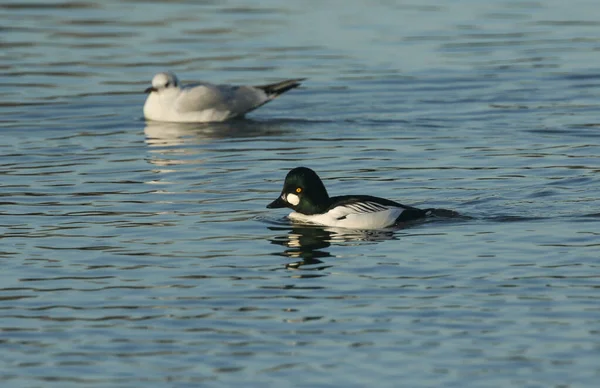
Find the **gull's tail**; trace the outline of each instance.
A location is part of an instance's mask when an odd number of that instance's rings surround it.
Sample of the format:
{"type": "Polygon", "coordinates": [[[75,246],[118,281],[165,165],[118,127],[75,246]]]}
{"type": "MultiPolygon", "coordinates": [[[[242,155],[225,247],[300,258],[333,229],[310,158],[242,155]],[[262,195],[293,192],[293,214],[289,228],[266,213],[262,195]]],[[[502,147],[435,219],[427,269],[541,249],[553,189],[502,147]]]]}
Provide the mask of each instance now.
{"type": "Polygon", "coordinates": [[[291,79],[283,81],[276,83],[266,85],[256,86],[254,87],[264,91],[270,99],[272,99],[296,87],[300,86],[301,82],[307,78],[301,78],[299,79],[291,79]]]}

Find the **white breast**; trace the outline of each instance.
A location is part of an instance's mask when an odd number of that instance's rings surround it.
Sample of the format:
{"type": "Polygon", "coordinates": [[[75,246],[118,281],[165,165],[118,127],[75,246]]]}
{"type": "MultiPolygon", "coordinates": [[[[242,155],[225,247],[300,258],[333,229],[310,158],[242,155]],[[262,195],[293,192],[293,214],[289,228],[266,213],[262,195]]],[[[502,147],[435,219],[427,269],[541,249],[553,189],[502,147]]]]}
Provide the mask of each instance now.
{"type": "Polygon", "coordinates": [[[180,111],[177,107],[177,100],[179,96],[179,91],[175,89],[172,91],[162,91],[159,93],[151,93],[146,100],[143,111],[145,118],[154,121],[188,123],[220,122],[228,119],[232,114],[228,111],[211,108],[205,109],[186,111],[180,111]]]}

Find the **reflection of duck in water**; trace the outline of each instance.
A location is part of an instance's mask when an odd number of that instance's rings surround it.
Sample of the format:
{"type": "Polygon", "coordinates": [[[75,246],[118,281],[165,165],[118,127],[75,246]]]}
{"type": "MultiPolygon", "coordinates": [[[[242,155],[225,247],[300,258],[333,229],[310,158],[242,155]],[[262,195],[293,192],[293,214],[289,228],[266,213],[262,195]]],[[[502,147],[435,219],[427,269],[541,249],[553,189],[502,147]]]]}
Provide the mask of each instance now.
{"type": "MultiPolygon", "coordinates": [[[[290,171],[286,176],[283,189],[279,197],[268,205],[267,208],[278,208],[287,207],[295,210],[288,217],[294,221],[337,227],[363,230],[378,229],[400,226],[407,222],[418,220],[436,213],[438,209],[419,209],[382,198],[366,195],[351,195],[330,197],[324,185],[318,175],[311,169],[304,167],[297,167],[290,171]]],[[[456,215],[456,212],[446,211],[451,215],[456,215]]]]}
{"type": "MultiPolygon", "coordinates": [[[[320,250],[331,246],[330,241],[331,233],[321,228],[302,227],[293,229],[288,231],[288,228],[282,228],[270,227],[271,230],[279,230],[287,232],[270,240],[272,244],[281,245],[288,248],[284,251],[275,254],[293,259],[300,259],[296,262],[287,264],[285,268],[292,269],[298,269],[304,266],[324,263],[320,259],[333,256],[328,252],[320,250]]],[[[328,268],[330,266],[321,266],[311,269],[316,270],[320,270],[328,268]]]]}
{"type": "Polygon", "coordinates": [[[329,247],[333,243],[344,243],[348,242],[357,243],[362,243],[377,242],[389,240],[393,240],[397,238],[393,230],[357,230],[342,228],[337,228],[314,226],[306,225],[308,226],[295,226],[291,229],[283,227],[268,227],[272,230],[276,230],[287,231],[287,233],[276,237],[271,240],[272,243],[285,246],[289,248],[306,251],[312,251],[329,247]]]}
{"type": "MultiPolygon", "coordinates": [[[[316,226],[294,227],[289,231],[288,228],[270,227],[271,230],[277,230],[286,231],[286,233],[271,239],[271,243],[284,246],[288,248],[284,251],[276,254],[295,259],[302,259],[299,261],[285,265],[288,269],[297,269],[302,266],[319,264],[323,262],[320,259],[333,256],[330,253],[323,250],[333,243],[341,243],[350,242],[355,243],[391,240],[396,238],[393,231],[365,231],[336,228],[324,228],[316,226]]],[[[322,270],[330,266],[321,266],[313,269],[322,270]]]]}
{"type": "Polygon", "coordinates": [[[259,86],[249,86],[217,85],[204,82],[189,85],[181,86],[175,74],[168,72],[163,72],[155,75],[152,80],[152,86],[145,90],[148,95],[143,110],[145,119],[164,122],[195,123],[220,122],[231,119],[242,117],[247,113],[271,101],[282,94],[299,86],[304,79],[293,79],[271,84],[259,86]]]}

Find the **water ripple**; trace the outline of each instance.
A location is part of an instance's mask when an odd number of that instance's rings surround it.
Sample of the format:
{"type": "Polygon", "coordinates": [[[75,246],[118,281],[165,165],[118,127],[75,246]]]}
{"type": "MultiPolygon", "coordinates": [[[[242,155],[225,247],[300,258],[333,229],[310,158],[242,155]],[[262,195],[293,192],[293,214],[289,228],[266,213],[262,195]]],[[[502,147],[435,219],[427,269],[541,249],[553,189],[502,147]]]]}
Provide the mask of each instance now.
{"type": "Polygon", "coordinates": [[[83,2],[63,0],[52,2],[3,1],[0,114],[0,183],[1,342],[0,381],[7,386],[65,385],[128,386],[217,386],[253,383],[262,386],[286,386],[292,379],[308,386],[395,386],[399,380],[407,386],[597,386],[598,266],[598,124],[597,13],[593,4],[524,1],[409,4],[350,2],[339,8],[325,2],[264,2],[248,5],[209,0],[166,2],[146,0],[83,2]],[[417,206],[457,210],[462,217],[436,218],[398,230],[356,231],[291,224],[283,212],[264,208],[279,191],[287,171],[303,164],[320,173],[331,195],[365,193],[417,206]],[[185,83],[200,80],[256,85],[293,77],[308,77],[302,87],[250,114],[249,119],[216,124],[150,123],[141,119],[144,94],[154,72],[174,70],[185,83]]]}

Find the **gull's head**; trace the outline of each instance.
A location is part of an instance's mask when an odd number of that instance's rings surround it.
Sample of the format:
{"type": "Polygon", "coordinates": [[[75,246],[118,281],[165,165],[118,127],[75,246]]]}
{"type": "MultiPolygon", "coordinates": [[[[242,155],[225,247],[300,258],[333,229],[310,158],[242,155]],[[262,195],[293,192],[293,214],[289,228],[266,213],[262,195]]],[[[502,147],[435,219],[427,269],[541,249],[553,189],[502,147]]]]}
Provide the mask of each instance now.
{"type": "Polygon", "coordinates": [[[174,87],[179,87],[179,82],[177,78],[174,73],[170,72],[162,72],[155,75],[152,80],[152,86],[146,89],[145,93],[157,92],[164,89],[174,87]]]}

